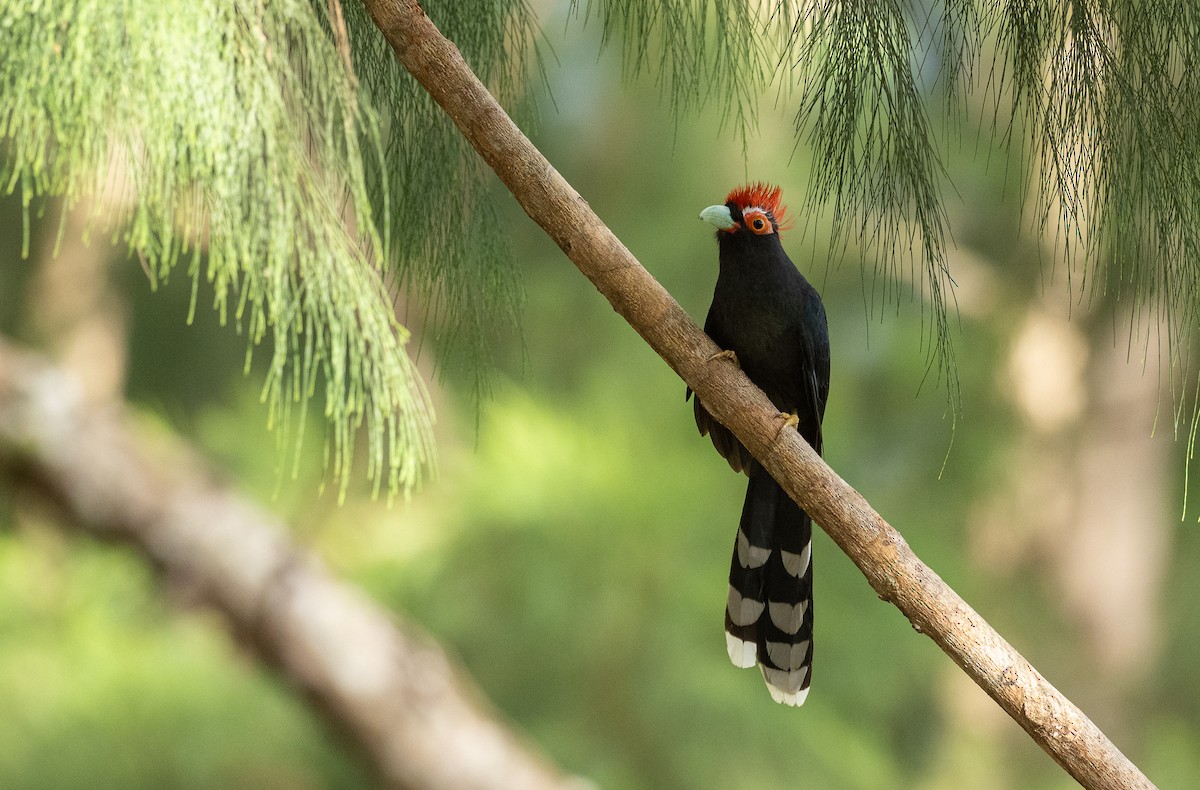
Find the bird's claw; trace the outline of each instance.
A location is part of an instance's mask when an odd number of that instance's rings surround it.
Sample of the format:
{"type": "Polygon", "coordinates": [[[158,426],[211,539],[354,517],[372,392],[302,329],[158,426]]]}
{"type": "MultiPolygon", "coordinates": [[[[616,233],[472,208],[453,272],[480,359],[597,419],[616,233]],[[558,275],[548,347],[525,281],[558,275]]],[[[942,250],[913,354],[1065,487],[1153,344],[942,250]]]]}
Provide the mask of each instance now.
{"type": "Polygon", "coordinates": [[[790,427],[794,429],[798,428],[799,422],[798,413],[790,413],[780,412],[777,416],[781,423],[776,435],[777,438],[786,428],[790,427]]]}
{"type": "Polygon", "coordinates": [[[718,352],[709,357],[707,361],[711,363],[712,362],[719,359],[725,359],[731,361],[736,366],[740,368],[740,364],[736,354],[733,350],[727,349],[718,352]]]}

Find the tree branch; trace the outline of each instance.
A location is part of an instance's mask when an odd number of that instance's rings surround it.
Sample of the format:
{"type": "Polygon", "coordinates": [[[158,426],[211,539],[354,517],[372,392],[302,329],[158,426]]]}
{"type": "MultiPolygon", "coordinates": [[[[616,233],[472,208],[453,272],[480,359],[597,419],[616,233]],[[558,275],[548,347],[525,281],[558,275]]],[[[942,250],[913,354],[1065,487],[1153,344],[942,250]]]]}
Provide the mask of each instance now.
{"type": "Polygon", "coordinates": [[[213,480],[192,454],[176,446],[165,460],[161,441],[151,453],[128,428],[128,416],[116,407],[84,406],[80,384],[61,370],[0,340],[0,472],[32,479],[58,503],[79,527],[100,537],[129,542],[172,578],[183,580],[228,617],[236,631],[248,637],[263,657],[286,672],[364,750],[378,773],[390,787],[437,790],[578,787],[509,730],[488,707],[483,696],[432,639],[331,576],[312,555],[295,545],[277,519],[213,480]]]}
{"type": "Polygon", "coordinates": [[[400,62],[441,106],[527,212],[640,335],[698,395],[710,413],[729,428],[852,559],[881,598],[896,605],[917,630],[929,636],[1055,760],[1086,788],[1150,788],[1152,784],[1073,703],[1056,689],[910,550],[903,538],[857,492],[826,465],[795,431],[780,431],[776,408],[733,364],[712,358],[718,349],[666,291],[662,288],[523,134],[475,76],[453,43],[443,37],[415,0],[363,0],[400,62]]]}

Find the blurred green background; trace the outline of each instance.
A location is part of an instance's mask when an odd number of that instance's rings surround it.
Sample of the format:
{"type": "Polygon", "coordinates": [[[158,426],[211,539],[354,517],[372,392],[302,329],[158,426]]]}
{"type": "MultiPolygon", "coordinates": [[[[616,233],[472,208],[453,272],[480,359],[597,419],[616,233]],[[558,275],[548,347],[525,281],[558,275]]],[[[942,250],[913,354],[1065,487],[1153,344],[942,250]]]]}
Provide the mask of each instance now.
{"type": "MultiPolygon", "coordinates": [[[[611,788],[803,787],[828,788],[1066,788],[1075,784],[891,606],[880,603],[857,570],[821,532],[816,543],[816,666],[810,701],[799,711],[772,704],[759,675],[730,667],[721,635],[726,578],[744,484],[697,434],[680,383],[501,189],[495,189],[528,289],[522,337],[506,338],[495,397],[476,405],[454,379],[435,385],[441,474],[408,501],[389,508],[356,485],[343,507],[322,485],[319,424],[295,479],[284,473],[258,397],[261,375],[242,376],[245,341],[204,309],[186,326],[191,284],[183,272],[153,295],[139,266],[94,232],[86,254],[109,263],[105,300],[127,369],[123,388],[151,425],[168,426],[201,447],[233,485],[276,511],[345,578],[429,628],[465,665],[508,718],[567,768],[611,788]]],[[[824,295],[831,323],[834,375],[826,425],[827,461],[902,532],[912,547],[1162,787],[1193,786],[1200,767],[1200,536],[1184,499],[1185,445],[1173,438],[1173,395],[1155,357],[1157,328],[1146,318],[1130,342],[1130,306],[1072,294],[1052,244],[1036,238],[1019,203],[1021,163],[974,128],[946,134],[958,309],[955,339],[963,412],[953,427],[943,389],[928,375],[921,289],[901,282],[901,303],[884,302],[870,255],[829,253],[828,218],[802,201],[810,164],[792,136],[790,110],[767,97],[746,145],[715,111],[677,123],[649,79],[629,85],[592,32],[564,26],[561,10],[545,12],[553,52],[534,141],[617,234],[699,322],[716,277],[716,244],[696,213],[748,178],[777,181],[799,220],[784,245],[824,295]]],[[[67,533],[27,494],[0,482],[0,788],[355,788],[373,781],[341,736],[231,638],[218,617],[164,588],[134,553],[67,533]]],[[[59,225],[57,206],[38,206],[29,258],[22,259],[20,202],[0,200],[0,330],[36,346],[48,333],[46,267],[59,225]]],[[[421,367],[432,376],[437,346],[416,338],[421,367]]]]}

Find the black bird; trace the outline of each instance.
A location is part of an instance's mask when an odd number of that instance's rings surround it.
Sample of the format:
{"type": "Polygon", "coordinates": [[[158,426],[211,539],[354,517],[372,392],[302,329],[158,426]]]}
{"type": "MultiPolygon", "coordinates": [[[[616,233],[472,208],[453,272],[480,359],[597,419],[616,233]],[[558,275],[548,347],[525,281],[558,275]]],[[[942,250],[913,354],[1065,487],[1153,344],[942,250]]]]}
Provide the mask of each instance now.
{"type": "MultiPolygon", "coordinates": [[[[757,182],[731,191],[724,204],[705,207],[699,218],[717,228],[719,274],[704,329],[714,342],[728,353],[818,453],[822,453],[822,422],[829,388],[830,362],[826,315],[819,294],[794,265],[781,245],[780,229],[787,226],[780,188],[757,182]]],[[[750,477],[731,564],[725,622],[728,652],[734,665],[744,668],[759,665],[771,695],[779,703],[799,706],[807,697],[811,676],[813,623],[811,546],[812,522],[724,425],[717,422],[696,398],[693,406],[700,435],[707,435],[732,468],[750,477]]]]}

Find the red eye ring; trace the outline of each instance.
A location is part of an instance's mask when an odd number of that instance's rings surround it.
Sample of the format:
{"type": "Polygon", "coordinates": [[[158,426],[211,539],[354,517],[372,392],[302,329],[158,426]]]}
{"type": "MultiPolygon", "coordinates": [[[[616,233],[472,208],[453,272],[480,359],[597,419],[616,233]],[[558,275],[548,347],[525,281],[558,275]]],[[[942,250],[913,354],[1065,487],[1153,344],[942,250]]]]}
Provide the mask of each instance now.
{"type": "Polygon", "coordinates": [[[774,232],[772,222],[768,214],[763,209],[756,207],[744,210],[743,217],[745,227],[756,235],[768,235],[774,232]]]}

